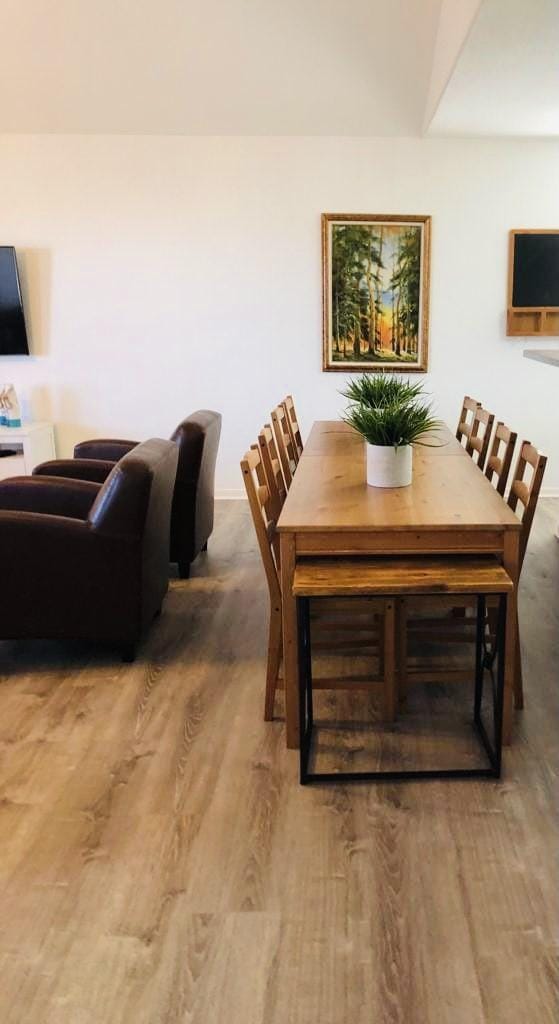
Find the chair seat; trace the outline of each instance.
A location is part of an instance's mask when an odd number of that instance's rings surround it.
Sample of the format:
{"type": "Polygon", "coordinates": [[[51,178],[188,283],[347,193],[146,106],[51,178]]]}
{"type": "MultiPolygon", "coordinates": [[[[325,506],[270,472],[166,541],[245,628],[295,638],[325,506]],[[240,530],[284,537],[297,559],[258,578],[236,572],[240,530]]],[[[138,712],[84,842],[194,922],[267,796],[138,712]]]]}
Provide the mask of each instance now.
{"type": "Polygon", "coordinates": [[[300,597],[377,595],[464,594],[503,594],[513,589],[513,583],[504,568],[493,557],[469,558],[451,556],[434,558],[389,558],[303,559],[297,563],[294,575],[293,596],[300,597]]]}

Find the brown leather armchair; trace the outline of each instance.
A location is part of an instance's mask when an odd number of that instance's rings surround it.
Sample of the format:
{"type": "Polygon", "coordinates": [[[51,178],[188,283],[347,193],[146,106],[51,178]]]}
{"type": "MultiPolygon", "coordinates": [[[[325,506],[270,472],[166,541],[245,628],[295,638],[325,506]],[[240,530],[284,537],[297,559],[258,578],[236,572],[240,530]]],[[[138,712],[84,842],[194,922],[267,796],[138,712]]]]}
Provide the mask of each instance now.
{"type": "MultiPolygon", "coordinates": [[[[215,467],[221,431],[221,414],[208,410],[198,410],[179,424],[170,439],[178,445],[179,455],[171,518],[169,561],[178,563],[180,578],[189,578],[190,564],[206,546],[213,530],[214,514],[214,489],[215,467]]],[[[116,439],[98,439],[83,442],[75,446],[73,460],[55,460],[36,467],[34,474],[57,475],[102,482],[110,471],[115,461],[134,448],[139,442],[116,439]]]]}
{"type": "Polygon", "coordinates": [[[42,476],[16,477],[0,482],[0,536],[2,576],[0,591],[0,638],[7,639],[26,637],[87,639],[119,645],[126,660],[132,660],[137,642],[160,609],[168,586],[168,558],[167,541],[178,456],[176,444],[154,438],[137,447],[112,467],[103,484],[88,480],[42,476]]]}

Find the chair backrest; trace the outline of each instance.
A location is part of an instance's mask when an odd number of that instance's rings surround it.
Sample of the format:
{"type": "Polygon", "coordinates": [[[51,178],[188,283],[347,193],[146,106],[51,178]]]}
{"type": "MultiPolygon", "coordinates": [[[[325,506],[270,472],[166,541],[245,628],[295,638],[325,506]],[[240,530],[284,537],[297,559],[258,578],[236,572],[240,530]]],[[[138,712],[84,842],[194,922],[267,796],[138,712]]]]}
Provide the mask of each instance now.
{"type": "Polygon", "coordinates": [[[520,566],[522,566],[529,538],[547,460],[545,456],[541,455],[531,443],[523,440],[514,472],[508,502],[509,507],[516,513],[518,505],[522,506],[521,520],[522,524],[522,531],[520,549],[520,566]],[[528,466],[532,469],[531,476],[528,482],[523,480],[528,466]]]}
{"type": "Polygon", "coordinates": [[[289,429],[287,415],[284,406],[280,404],[272,411],[271,416],[279,455],[286,488],[289,490],[296,467],[296,461],[294,451],[294,447],[289,429]]]}
{"type": "Polygon", "coordinates": [[[281,601],[281,592],[279,580],[279,553],[278,542],[279,538],[276,529],[276,521],[270,513],[270,493],[266,484],[260,482],[264,469],[260,453],[257,447],[253,446],[245,455],[240,464],[256,534],[269,589],[271,603],[281,601]]]}
{"type": "Polygon", "coordinates": [[[470,436],[475,412],[481,403],[467,396],[464,397],[455,437],[462,443],[463,439],[467,442],[470,436]]]}
{"type": "Polygon", "coordinates": [[[281,404],[282,404],[285,410],[287,418],[287,423],[293,446],[295,461],[298,462],[303,451],[303,444],[294,404],[292,396],[288,394],[281,404]]]}
{"type": "Polygon", "coordinates": [[[500,495],[504,495],[512,461],[513,454],[517,439],[517,433],[510,430],[503,422],[499,421],[496,426],[490,453],[486,464],[485,475],[494,486],[500,495]]]}
{"type": "Polygon", "coordinates": [[[258,438],[258,445],[266,477],[266,481],[270,494],[272,515],[277,519],[281,512],[286,496],[286,490],[276,445],[271,427],[267,423],[260,432],[258,438]]]}
{"type": "Polygon", "coordinates": [[[467,452],[476,462],[480,470],[484,470],[494,419],[494,415],[478,405],[474,413],[470,434],[467,441],[466,448],[467,452]]]}

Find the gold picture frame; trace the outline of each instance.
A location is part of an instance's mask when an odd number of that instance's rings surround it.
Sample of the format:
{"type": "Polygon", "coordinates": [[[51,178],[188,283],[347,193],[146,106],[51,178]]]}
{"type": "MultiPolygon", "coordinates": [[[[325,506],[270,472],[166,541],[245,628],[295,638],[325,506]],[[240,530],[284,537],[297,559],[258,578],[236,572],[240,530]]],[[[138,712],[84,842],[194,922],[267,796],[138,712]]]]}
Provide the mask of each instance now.
{"type": "Polygon", "coordinates": [[[426,372],[428,367],[430,246],[432,217],[425,215],[380,215],[323,213],[322,218],[323,327],[323,371],[358,372],[382,370],[401,372],[426,372]]]}

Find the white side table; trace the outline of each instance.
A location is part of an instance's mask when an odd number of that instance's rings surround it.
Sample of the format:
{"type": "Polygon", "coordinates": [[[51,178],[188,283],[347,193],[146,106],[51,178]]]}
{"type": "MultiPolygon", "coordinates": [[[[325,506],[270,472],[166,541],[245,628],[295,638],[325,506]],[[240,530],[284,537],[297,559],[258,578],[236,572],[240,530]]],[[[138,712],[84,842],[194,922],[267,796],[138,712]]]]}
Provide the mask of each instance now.
{"type": "Polygon", "coordinates": [[[0,449],[4,450],[8,449],[15,450],[16,454],[0,458],[0,480],[16,475],[30,474],[35,466],[42,462],[56,457],[53,428],[52,424],[44,422],[31,422],[15,428],[0,427],[0,449]]]}

